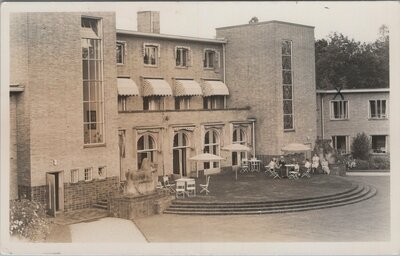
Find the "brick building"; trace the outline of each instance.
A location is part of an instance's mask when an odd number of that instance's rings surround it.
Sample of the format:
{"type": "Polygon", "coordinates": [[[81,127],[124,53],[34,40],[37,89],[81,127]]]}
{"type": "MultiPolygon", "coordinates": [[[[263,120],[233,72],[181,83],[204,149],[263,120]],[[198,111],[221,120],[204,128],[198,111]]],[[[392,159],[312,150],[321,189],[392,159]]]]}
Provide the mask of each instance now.
{"type": "Polygon", "coordinates": [[[159,176],[175,174],[190,176],[197,170],[206,169],[210,172],[241,163],[241,159],[254,155],[262,159],[281,154],[280,148],[290,143],[304,143],[312,146],[317,135],[314,58],[314,27],[275,21],[221,28],[217,28],[217,40],[160,34],[159,14],[155,12],[138,12],[138,31],[116,30],[114,13],[20,13],[11,15],[11,77],[10,96],[11,122],[11,189],[13,197],[24,195],[47,204],[54,211],[65,211],[86,207],[118,190],[118,183],[129,169],[138,170],[144,158],[149,158],[155,164],[159,176]],[[221,156],[226,160],[210,163],[194,163],[188,158],[206,151],[221,156]],[[233,153],[222,150],[225,145],[241,143],[253,149],[248,153],[233,153]]]}
{"type": "Polygon", "coordinates": [[[339,94],[337,90],[317,90],[317,107],[318,111],[317,122],[318,126],[317,135],[322,138],[332,140],[332,146],[340,153],[350,153],[350,149],[351,143],[358,133],[364,132],[370,137],[372,153],[378,155],[389,153],[390,149],[389,130],[390,130],[389,115],[389,89],[342,89],[339,94]]]}

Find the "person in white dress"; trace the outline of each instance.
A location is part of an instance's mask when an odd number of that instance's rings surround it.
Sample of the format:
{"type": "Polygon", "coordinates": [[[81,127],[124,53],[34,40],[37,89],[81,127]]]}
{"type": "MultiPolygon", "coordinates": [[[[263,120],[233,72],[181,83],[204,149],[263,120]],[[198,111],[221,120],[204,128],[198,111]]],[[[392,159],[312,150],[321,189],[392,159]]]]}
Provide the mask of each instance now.
{"type": "Polygon", "coordinates": [[[322,169],[323,170],[325,174],[329,175],[330,173],[329,164],[327,160],[323,158],[321,161],[321,165],[322,169]]]}

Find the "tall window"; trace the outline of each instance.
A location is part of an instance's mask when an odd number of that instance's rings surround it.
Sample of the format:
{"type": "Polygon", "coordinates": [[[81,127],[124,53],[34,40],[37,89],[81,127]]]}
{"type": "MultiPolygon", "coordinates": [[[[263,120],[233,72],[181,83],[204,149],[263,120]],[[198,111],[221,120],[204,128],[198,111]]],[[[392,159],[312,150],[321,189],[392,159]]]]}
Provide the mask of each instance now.
{"type": "Polygon", "coordinates": [[[72,169],[71,172],[71,183],[78,183],[79,179],[79,170],[77,169],[72,169]]]}
{"type": "MultiPolygon", "coordinates": [[[[247,140],[246,133],[243,128],[235,128],[233,132],[233,141],[232,139],[233,144],[238,144],[245,145],[247,144],[247,140]]],[[[247,152],[232,152],[232,165],[239,165],[242,161],[242,159],[247,159],[247,152]]]]}
{"type": "Polygon", "coordinates": [[[187,136],[184,132],[179,132],[174,135],[173,149],[173,173],[175,174],[179,174],[183,176],[187,176],[187,154],[188,152],[189,144],[187,136]]]}
{"type": "Polygon", "coordinates": [[[211,69],[216,68],[219,66],[219,60],[218,56],[219,56],[218,52],[214,49],[205,49],[204,52],[203,63],[203,67],[211,69]]]}
{"type": "Polygon", "coordinates": [[[146,110],[163,110],[164,108],[164,97],[162,96],[149,96],[143,98],[143,109],[146,110]]]}
{"type": "Polygon", "coordinates": [[[284,130],[290,130],[294,129],[293,102],[293,83],[292,74],[293,76],[292,69],[292,42],[288,40],[282,40],[282,73],[283,95],[283,122],[284,130]]]}
{"type": "Polygon", "coordinates": [[[332,136],[332,144],[333,148],[335,148],[339,154],[344,154],[349,153],[349,141],[348,136],[332,136]]]}
{"type": "Polygon", "coordinates": [[[217,95],[213,96],[205,97],[203,99],[203,108],[206,109],[224,109],[225,107],[225,96],[217,95]]]}
{"type": "Polygon", "coordinates": [[[87,181],[91,181],[92,179],[92,172],[93,168],[91,167],[87,168],[85,168],[84,171],[84,180],[87,181]]]}
{"type": "Polygon", "coordinates": [[[147,134],[145,134],[140,137],[137,143],[137,159],[138,169],[140,168],[142,163],[143,159],[147,158],[151,161],[149,162],[153,162],[155,161],[156,151],[156,144],[154,139],[151,135],[147,134]]]}
{"type": "Polygon", "coordinates": [[[100,166],[102,167],[98,167],[98,175],[100,179],[105,179],[107,176],[107,170],[106,166],[100,166]]]}
{"type": "Polygon", "coordinates": [[[370,114],[369,118],[374,119],[383,119],[387,117],[386,112],[386,100],[370,100],[369,103],[369,114],[370,114]]]}
{"type": "Polygon", "coordinates": [[[333,120],[343,120],[348,119],[348,101],[339,100],[337,101],[331,101],[331,109],[330,113],[332,121],[333,120]]]}
{"type": "MultiPolygon", "coordinates": [[[[219,155],[220,153],[220,139],[217,131],[213,130],[210,130],[205,133],[204,144],[204,153],[210,153],[215,155],[219,155]]],[[[219,162],[205,162],[204,165],[204,169],[217,168],[219,167],[219,162]]]]}
{"type": "Polygon", "coordinates": [[[188,47],[176,47],[175,50],[176,62],[176,66],[179,67],[187,67],[189,66],[190,58],[190,51],[188,47]]]}
{"type": "Polygon", "coordinates": [[[175,109],[178,110],[185,110],[190,109],[190,96],[181,96],[179,97],[175,97],[175,109]]]}
{"type": "Polygon", "coordinates": [[[127,109],[127,99],[129,96],[122,95],[118,95],[118,111],[126,111],[127,109]]]}
{"type": "Polygon", "coordinates": [[[387,147],[387,136],[385,135],[372,135],[371,137],[372,151],[375,153],[384,153],[388,152],[387,147]]]}
{"type": "Polygon", "coordinates": [[[158,65],[159,49],[159,45],[148,44],[144,44],[143,56],[144,64],[150,66],[156,66],[158,65]]]}
{"type": "Polygon", "coordinates": [[[126,52],[125,45],[127,43],[123,42],[117,42],[116,45],[116,60],[117,64],[124,64],[125,62],[125,50],[126,52]]]}
{"type": "Polygon", "coordinates": [[[83,107],[84,129],[84,144],[97,144],[104,143],[104,118],[103,114],[104,110],[103,73],[103,59],[101,33],[101,20],[85,18],[82,18],[81,23],[82,36],[81,40],[82,52],[82,64],[83,86],[83,107]]]}

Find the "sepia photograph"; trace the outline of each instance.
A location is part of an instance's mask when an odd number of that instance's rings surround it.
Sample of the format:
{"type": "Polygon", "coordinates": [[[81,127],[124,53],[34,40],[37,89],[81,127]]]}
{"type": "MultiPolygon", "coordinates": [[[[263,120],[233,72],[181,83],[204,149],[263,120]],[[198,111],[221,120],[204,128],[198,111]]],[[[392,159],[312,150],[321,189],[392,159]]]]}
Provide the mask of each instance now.
{"type": "Polygon", "coordinates": [[[127,2],[4,2],[1,6],[1,254],[207,255],[280,255],[399,254],[399,165],[396,161],[400,139],[397,133],[399,118],[399,49],[400,6],[398,1],[314,2],[291,1],[237,2],[127,2]]]}

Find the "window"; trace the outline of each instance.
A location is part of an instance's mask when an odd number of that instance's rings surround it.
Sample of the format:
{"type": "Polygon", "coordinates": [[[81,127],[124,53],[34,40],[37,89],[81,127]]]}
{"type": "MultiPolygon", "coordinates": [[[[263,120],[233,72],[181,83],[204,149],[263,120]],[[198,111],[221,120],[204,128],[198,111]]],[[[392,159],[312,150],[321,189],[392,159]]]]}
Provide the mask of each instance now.
{"type": "Polygon", "coordinates": [[[386,145],[387,137],[386,135],[372,135],[371,137],[372,151],[375,153],[386,153],[387,151],[386,145]]]}
{"type": "Polygon", "coordinates": [[[83,110],[84,140],[84,144],[97,144],[104,143],[104,114],[103,69],[103,61],[102,44],[100,30],[101,20],[82,18],[82,36],[81,40],[82,54],[82,65],[83,87],[83,110]],[[87,33],[89,29],[92,33],[87,33]]]}
{"type": "Polygon", "coordinates": [[[370,100],[369,103],[369,118],[374,119],[383,119],[387,117],[386,112],[386,100],[370,100]]]}
{"type": "Polygon", "coordinates": [[[173,142],[173,172],[174,174],[178,174],[183,176],[187,176],[187,166],[188,162],[187,161],[188,155],[189,141],[186,134],[183,132],[179,132],[175,134],[173,142]]]}
{"type": "Polygon", "coordinates": [[[190,63],[190,48],[186,47],[177,47],[176,46],[175,51],[176,67],[188,67],[190,63]]]}
{"type": "Polygon", "coordinates": [[[98,167],[98,175],[100,179],[105,179],[107,176],[107,171],[106,166],[101,166],[103,167],[98,167]]]}
{"type": "Polygon", "coordinates": [[[164,97],[162,96],[150,96],[148,97],[144,97],[143,100],[143,109],[146,110],[163,110],[164,108],[164,97]]]}
{"type": "Polygon", "coordinates": [[[157,44],[144,44],[144,48],[143,53],[144,64],[150,66],[156,66],[158,65],[159,49],[159,45],[157,44]]]}
{"type": "Polygon", "coordinates": [[[175,97],[175,109],[178,110],[190,109],[190,96],[183,96],[179,97],[175,97]]]}
{"type": "Polygon", "coordinates": [[[206,49],[204,50],[203,63],[203,67],[206,68],[213,69],[219,67],[219,53],[214,49],[206,49]]]}
{"type": "Polygon", "coordinates": [[[332,136],[332,144],[333,148],[335,148],[339,154],[345,154],[349,153],[349,141],[348,136],[332,136]]]}
{"type": "MultiPolygon", "coordinates": [[[[216,155],[220,155],[220,139],[217,131],[215,130],[210,130],[205,133],[204,142],[204,153],[210,153],[216,155]]],[[[205,162],[204,165],[204,169],[217,168],[219,167],[219,162],[205,162]]]]}
{"type": "Polygon", "coordinates": [[[219,95],[215,96],[203,97],[203,108],[206,109],[224,109],[225,107],[225,96],[221,96],[219,95]]]}
{"type": "Polygon", "coordinates": [[[339,100],[341,101],[331,101],[331,119],[334,120],[344,120],[348,119],[348,101],[343,101],[339,100]]]}
{"type": "Polygon", "coordinates": [[[293,74],[291,66],[292,66],[292,41],[286,40],[282,40],[282,74],[283,96],[283,122],[284,130],[294,130],[294,113],[293,108],[294,110],[293,101],[293,83],[292,76],[293,74]]]}
{"type": "Polygon", "coordinates": [[[91,181],[92,179],[92,167],[88,168],[85,168],[84,171],[84,180],[87,181],[91,181]]]}
{"type": "Polygon", "coordinates": [[[79,171],[78,169],[74,169],[72,170],[71,171],[71,183],[78,183],[79,179],[79,171]]]}
{"type": "Polygon", "coordinates": [[[125,57],[126,51],[125,46],[126,48],[126,43],[124,42],[117,42],[116,45],[116,60],[117,64],[124,64],[125,62],[125,57]]]}
{"type": "Polygon", "coordinates": [[[151,161],[149,162],[153,162],[155,161],[156,151],[156,144],[154,139],[151,135],[147,134],[145,134],[140,137],[137,143],[137,164],[138,169],[140,169],[143,159],[147,158],[151,161]]]}
{"type": "MultiPolygon", "coordinates": [[[[246,145],[247,143],[247,139],[245,130],[242,128],[235,128],[233,132],[233,136],[232,143],[235,144],[235,143],[238,144],[246,145]]],[[[232,164],[233,166],[238,165],[242,162],[242,159],[247,159],[247,152],[232,152],[232,164]]]]}
{"type": "Polygon", "coordinates": [[[127,97],[129,96],[124,96],[118,95],[118,111],[126,111],[127,109],[127,97]]]}

